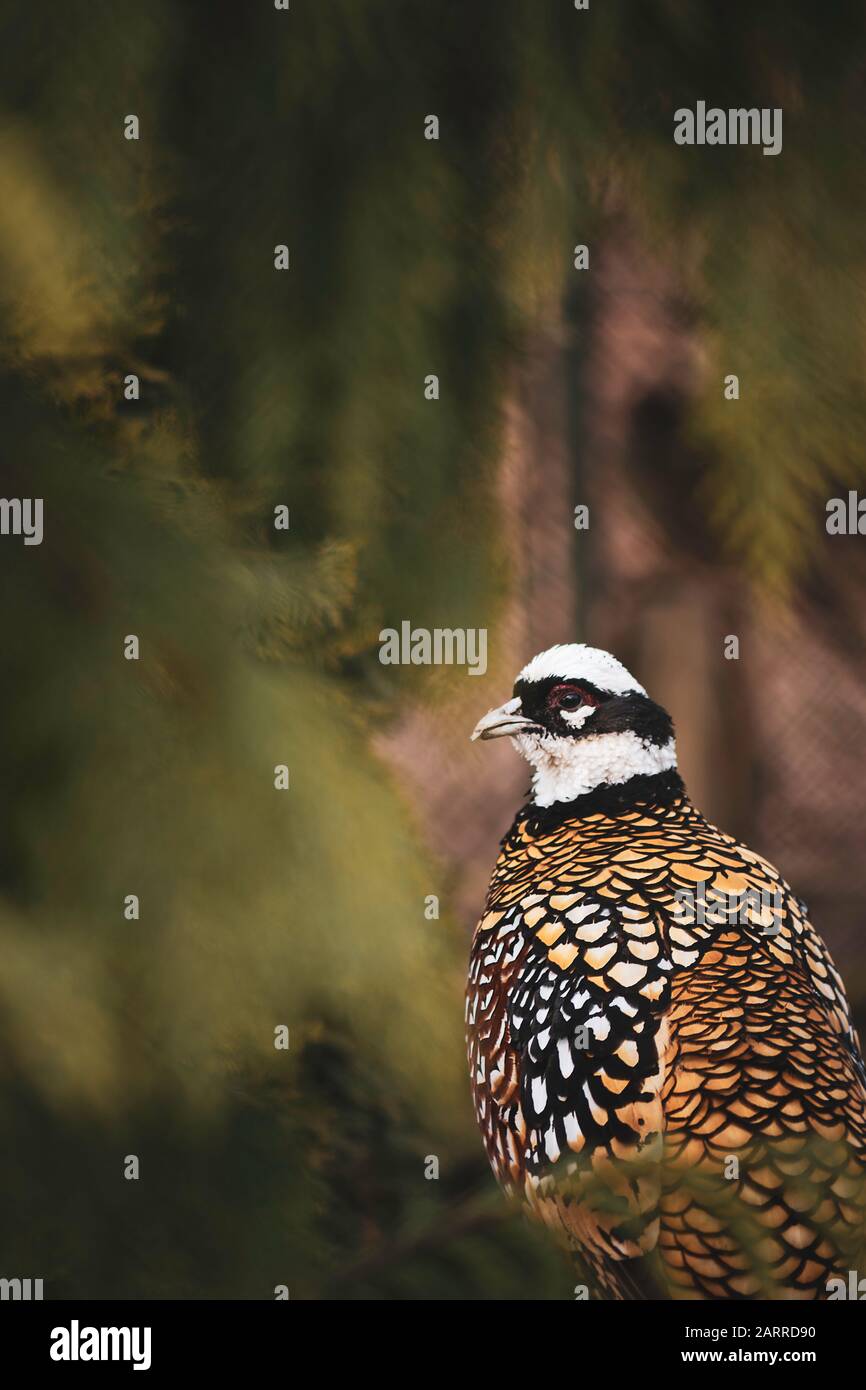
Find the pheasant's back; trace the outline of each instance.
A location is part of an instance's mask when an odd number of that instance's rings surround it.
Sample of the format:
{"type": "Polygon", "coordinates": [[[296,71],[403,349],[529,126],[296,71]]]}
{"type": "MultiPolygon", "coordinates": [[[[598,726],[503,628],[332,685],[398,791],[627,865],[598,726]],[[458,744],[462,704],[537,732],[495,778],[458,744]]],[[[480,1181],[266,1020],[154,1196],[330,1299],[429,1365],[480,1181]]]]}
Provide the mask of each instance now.
{"type": "Polygon", "coordinates": [[[561,1231],[585,1259],[601,1289],[614,1296],[639,1297],[656,1282],[676,1296],[753,1296],[826,1297],[828,1280],[854,1267],[863,1229],[866,1108],[863,1068],[841,981],[800,903],[768,863],[706,822],[683,795],[672,794],[668,803],[560,820],[526,809],[505,839],[473,945],[467,1001],[467,1034],[477,1112],[491,1163],[502,1184],[525,1194],[539,1216],[561,1231]]]}

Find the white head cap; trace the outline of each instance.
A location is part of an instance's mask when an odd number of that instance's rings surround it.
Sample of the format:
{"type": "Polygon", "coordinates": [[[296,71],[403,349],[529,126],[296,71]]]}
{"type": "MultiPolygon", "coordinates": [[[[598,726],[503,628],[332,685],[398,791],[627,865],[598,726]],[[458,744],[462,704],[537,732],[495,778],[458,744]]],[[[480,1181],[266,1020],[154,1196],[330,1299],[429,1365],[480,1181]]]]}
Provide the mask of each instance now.
{"type": "Polygon", "coordinates": [[[572,643],[556,645],[536,655],[520,672],[518,679],[532,681],[555,677],[587,681],[600,690],[615,695],[634,693],[646,695],[646,691],[620,662],[608,652],[584,644],[572,643]]]}

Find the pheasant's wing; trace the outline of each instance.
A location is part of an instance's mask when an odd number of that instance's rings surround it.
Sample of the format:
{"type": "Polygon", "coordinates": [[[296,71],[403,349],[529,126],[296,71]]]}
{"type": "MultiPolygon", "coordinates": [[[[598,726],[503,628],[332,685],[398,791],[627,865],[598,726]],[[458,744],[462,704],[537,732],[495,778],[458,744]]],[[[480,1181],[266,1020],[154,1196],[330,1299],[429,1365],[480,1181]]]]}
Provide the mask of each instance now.
{"type": "Polygon", "coordinates": [[[476,1113],[489,1161],[501,1185],[509,1192],[522,1191],[526,1132],[520,1108],[518,1054],[509,1035],[507,998],[527,949],[520,906],[504,910],[489,910],[479,923],[473,940],[465,1007],[467,1051],[476,1113]]]}
{"type": "Polygon", "coordinates": [[[475,932],[466,1020],[478,1115],[494,1170],[506,1186],[522,1187],[540,1216],[578,1245],[608,1289],[622,1293],[609,1265],[652,1249],[657,1236],[662,1114],[660,1091],[664,1045],[663,1014],[668,1002],[670,969],[656,915],[639,899],[623,904],[586,890],[561,891],[552,881],[502,910],[489,912],[475,932]]]}

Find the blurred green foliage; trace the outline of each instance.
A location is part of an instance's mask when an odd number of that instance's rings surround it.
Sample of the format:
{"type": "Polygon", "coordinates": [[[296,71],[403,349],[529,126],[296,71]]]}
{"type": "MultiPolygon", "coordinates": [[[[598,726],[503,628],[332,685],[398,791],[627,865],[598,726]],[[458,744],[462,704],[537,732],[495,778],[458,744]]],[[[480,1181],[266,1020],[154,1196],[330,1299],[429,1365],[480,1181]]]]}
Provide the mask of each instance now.
{"type": "Polygon", "coordinates": [[[46,536],[40,549],[0,544],[2,835],[0,839],[0,1122],[4,1131],[2,1273],[44,1277],[51,1294],[269,1297],[277,1282],[306,1297],[570,1297],[568,1265],[493,1193],[474,1132],[462,1060],[463,941],[453,922],[424,920],[424,896],[448,891],[442,867],[430,862],[368,737],[420,683],[416,672],[378,666],[375,640],[383,625],[493,626],[508,584],[495,497],[501,402],[526,342],[572,288],[571,246],[601,237],[624,208],[652,253],[678,261],[711,359],[691,425],[713,465],[700,482],[722,538],[769,587],[786,583],[833,472],[862,474],[862,198],[864,12],[852,2],[817,17],[808,3],[595,5],[584,15],[563,1],[295,0],[287,14],[268,3],[71,0],[62,8],[4,0],[0,8],[0,407],[4,429],[3,493],[45,498],[46,536]],[[785,106],[785,154],[675,148],[671,111],[699,100],[785,106]],[[730,369],[749,380],[736,414],[722,410],[719,380],[730,369]],[[141,1182],[122,1180],[124,1154],[141,1156],[141,1182]],[[141,895],[141,922],[123,921],[123,897],[141,895]],[[142,400],[123,402],[122,379],[140,374],[142,400]],[[140,635],[141,662],[122,660],[125,634],[140,635]],[[291,792],[273,790],[275,764],[290,765],[291,792]],[[291,1027],[291,1053],[274,1052],[273,1028],[291,1027]],[[440,374],[441,402],[424,401],[423,378],[440,374]],[[290,246],[291,272],[274,272],[273,247],[290,246]],[[273,531],[275,505],[291,507],[291,531],[273,531]],[[423,140],[425,114],[440,115],[440,142],[423,140]],[[440,1157],[441,1181],[424,1181],[425,1155],[440,1157]],[[122,138],[127,113],[141,119],[141,141],[122,138]]]}

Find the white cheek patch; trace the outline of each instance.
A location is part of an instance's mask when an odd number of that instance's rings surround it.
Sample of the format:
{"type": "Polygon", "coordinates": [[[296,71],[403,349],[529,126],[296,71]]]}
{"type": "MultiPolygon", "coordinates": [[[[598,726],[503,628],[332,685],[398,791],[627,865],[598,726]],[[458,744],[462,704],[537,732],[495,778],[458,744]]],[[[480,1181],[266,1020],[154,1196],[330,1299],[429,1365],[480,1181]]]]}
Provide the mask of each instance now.
{"type": "Polygon", "coordinates": [[[588,719],[596,712],[597,706],[589,705],[583,705],[577,709],[569,711],[563,710],[559,711],[562,720],[571,727],[578,728],[585,724],[588,719]]]}
{"type": "Polygon", "coordinates": [[[642,738],[630,731],[593,735],[577,740],[549,735],[521,734],[513,739],[519,750],[534,768],[533,799],[536,805],[544,807],[584,795],[601,785],[622,783],[637,775],[651,776],[676,767],[675,743],[673,739],[660,746],[642,738]]]}

